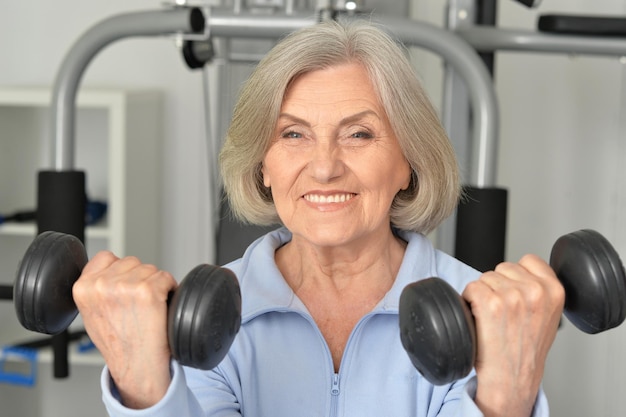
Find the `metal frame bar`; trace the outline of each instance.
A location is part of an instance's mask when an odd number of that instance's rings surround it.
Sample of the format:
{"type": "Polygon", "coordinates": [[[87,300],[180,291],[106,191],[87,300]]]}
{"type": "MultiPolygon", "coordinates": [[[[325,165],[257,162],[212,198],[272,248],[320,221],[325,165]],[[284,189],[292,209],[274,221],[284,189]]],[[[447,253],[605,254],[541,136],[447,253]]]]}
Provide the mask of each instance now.
{"type": "MultiPolygon", "coordinates": [[[[626,56],[626,39],[620,38],[548,34],[535,31],[509,29],[476,25],[465,22],[452,28],[455,33],[479,52],[511,51],[551,53],[597,55],[602,56],[626,56]]],[[[470,163],[469,169],[477,181],[470,179],[470,184],[480,186],[495,186],[495,180],[496,152],[480,153],[481,145],[474,144],[474,153],[470,163]]],[[[449,0],[448,5],[448,16],[457,16],[461,13],[474,15],[476,0],[449,0]]],[[[452,109],[454,99],[459,99],[455,92],[449,91],[445,97],[444,109],[452,109]]],[[[453,117],[464,117],[464,115],[456,115],[453,117]]],[[[498,144],[493,144],[495,150],[498,144]]]]}
{"type": "Polygon", "coordinates": [[[427,23],[405,19],[381,17],[374,19],[383,24],[400,40],[408,45],[420,47],[427,49],[443,58],[465,82],[474,116],[474,122],[472,127],[474,168],[469,180],[471,184],[480,187],[490,186],[495,183],[495,165],[488,163],[495,160],[497,156],[497,140],[499,125],[499,111],[494,87],[486,67],[476,51],[467,43],[452,32],[427,23]]]}
{"type": "Polygon", "coordinates": [[[500,50],[551,53],[576,54],[607,56],[626,56],[626,39],[623,38],[550,34],[533,31],[474,26],[474,27],[457,29],[456,33],[479,51],[496,51],[500,50]]]}
{"type": "MultiPolygon", "coordinates": [[[[459,75],[468,91],[474,116],[470,152],[465,144],[457,144],[470,154],[467,183],[481,188],[494,186],[496,182],[497,135],[499,126],[499,113],[492,84],[482,62],[476,58],[476,52],[468,48],[468,44],[480,52],[503,50],[625,56],[626,52],[626,40],[612,38],[553,35],[528,31],[461,25],[452,32],[421,22],[399,18],[386,18],[379,16],[377,20],[384,25],[400,40],[410,45],[426,48],[439,55],[454,69],[455,75],[459,75]]],[[[54,169],[60,171],[74,169],[74,151],[75,101],[79,84],[86,67],[99,51],[115,40],[135,36],[154,36],[202,32],[207,27],[207,36],[231,38],[278,38],[286,33],[320,21],[321,17],[301,14],[261,15],[215,8],[206,9],[203,22],[198,21],[199,8],[182,8],[124,14],[105,19],[86,32],[72,47],[63,62],[54,84],[52,111],[54,169]]],[[[450,0],[448,16],[456,15],[462,10],[472,12],[470,0],[450,0]]],[[[443,119],[452,120],[455,116],[445,112],[455,93],[446,87],[443,119]]]]}
{"type": "MultiPolygon", "coordinates": [[[[133,36],[155,36],[176,32],[201,30],[189,24],[191,9],[181,8],[158,12],[140,12],[116,16],[102,21],[83,35],[70,50],[61,67],[55,81],[52,107],[54,150],[54,166],[56,170],[71,170],[74,164],[74,148],[75,102],[78,86],[83,73],[89,63],[101,49],[116,40],[133,36]]],[[[468,86],[474,111],[479,116],[474,131],[480,159],[492,157],[498,126],[498,111],[493,87],[482,63],[473,49],[453,33],[426,23],[406,19],[377,17],[378,21],[387,27],[400,40],[410,45],[423,47],[440,55],[457,70],[468,86]]],[[[236,14],[216,9],[206,13],[206,23],[210,36],[223,37],[255,37],[278,38],[286,33],[320,21],[317,17],[290,15],[265,17],[249,14],[236,14]]],[[[488,182],[493,174],[486,170],[478,170],[475,180],[477,184],[488,182]]]]}
{"type": "MultiPolygon", "coordinates": [[[[481,15],[481,10],[476,9],[485,6],[494,8],[495,4],[479,0],[448,0],[447,7],[449,28],[467,42],[480,53],[492,54],[499,50],[546,53],[579,54],[602,56],[626,56],[626,39],[603,36],[584,36],[544,33],[536,31],[507,29],[494,26],[483,26],[473,17],[481,15]]],[[[457,102],[467,103],[467,94],[463,86],[456,82],[457,77],[454,71],[447,70],[446,75],[443,107],[444,115],[444,125],[448,128],[454,128],[449,132],[453,143],[460,140],[469,142],[473,139],[464,136],[462,129],[470,126],[469,111],[457,102]]],[[[487,154],[480,154],[480,145],[474,143],[470,146],[475,151],[470,155],[468,143],[456,147],[461,151],[458,155],[460,161],[469,165],[468,170],[474,177],[469,180],[469,186],[476,185],[479,192],[486,186],[496,190],[496,178],[497,156],[495,152],[487,154]],[[493,173],[488,177],[481,176],[481,172],[493,173]],[[478,177],[480,182],[472,180],[478,177]]],[[[458,220],[456,233],[452,233],[446,223],[437,233],[439,247],[451,253],[450,246],[460,242],[471,243],[474,237],[465,235],[460,229],[458,220]]],[[[497,236],[484,236],[485,242],[495,240],[501,241],[503,255],[505,241],[504,230],[498,229],[497,236]]],[[[479,225],[483,230],[495,225],[494,221],[482,220],[489,222],[484,224],[473,217],[469,223],[479,225]]],[[[539,2],[520,1],[528,6],[535,7],[539,2]]],[[[493,149],[497,149],[497,143],[493,143],[493,149]]],[[[474,261],[483,261],[478,258],[474,261]]]]}
{"type": "Polygon", "coordinates": [[[94,26],[81,36],[76,43],[72,46],[61,65],[54,83],[51,111],[53,135],[53,165],[56,171],[72,170],[74,166],[74,154],[75,104],[78,87],[85,69],[98,52],[111,43],[119,39],[137,36],[156,36],[188,32],[200,32],[204,30],[204,21],[201,10],[194,8],[176,8],[166,10],[139,12],[117,15],[104,20],[94,26]]]}

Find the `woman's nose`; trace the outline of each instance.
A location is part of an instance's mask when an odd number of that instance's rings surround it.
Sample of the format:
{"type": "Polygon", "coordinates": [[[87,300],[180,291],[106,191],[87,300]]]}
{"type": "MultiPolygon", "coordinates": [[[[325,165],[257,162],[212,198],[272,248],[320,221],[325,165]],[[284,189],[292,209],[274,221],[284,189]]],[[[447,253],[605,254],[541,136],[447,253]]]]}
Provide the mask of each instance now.
{"type": "Polygon", "coordinates": [[[317,140],[308,165],[310,175],[318,181],[322,183],[330,182],[334,179],[341,176],[344,172],[345,166],[342,160],[340,148],[330,140],[317,140]]]}

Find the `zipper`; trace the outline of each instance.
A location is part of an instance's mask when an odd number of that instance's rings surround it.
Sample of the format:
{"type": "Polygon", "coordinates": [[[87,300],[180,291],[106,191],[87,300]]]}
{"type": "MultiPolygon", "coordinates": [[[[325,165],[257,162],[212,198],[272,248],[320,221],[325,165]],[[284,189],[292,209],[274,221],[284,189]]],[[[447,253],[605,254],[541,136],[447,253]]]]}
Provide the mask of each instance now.
{"type": "MultiPolygon", "coordinates": [[[[331,395],[330,416],[334,417],[338,416],[338,411],[340,388],[340,374],[333,372],[332,376],[330,393],[331,395]]],[[[370,312],[361,318],[349,336],[344,352],[342,360],[342,368],[347,355],[350,351],[352,345],[365,324],[370,318],[379,313],[370,312]]],[[[307,320],[311,324],[318,334],[322,342],[322,344],[327,346],[319,328],[311,316],[298,310],[287,310],[299,314],[307,320]]],[[[333,365],[332,357],[329,349],[326,346],[326,351],[331,369],[332,369],[333,365]]]]}
{"type": "MultiPolygon", "coordinates": [[[[331,396],[330,411],[329,417],[336,417],[338,414],[338,399],[340,391],[339,386],[339,380],[340,378],[338,373],[333,372],[331,379],[331,387],[330,392],[331,396]]],[[[326,347],[325,349],[328,360],[328,365],[331,371],[333,368],[333,363],[332,356],[324,338],[319,328],[313,319],[309,314],[305,314],[301,311],[297,310],[286,310],[299,314],[309,322],[320,338],[322,345],[326,347]]]]}
{"type": "Polygon", "coordinates": [[[349,337],[346,345],[344,351],[341,368],[338,373],[333,373],[331,388],[331,411],[330,416],[334,417],[338,416],[338,412],[340,388],[340,375],[345,365],[347,355],[350,355],[352,347],[366,323],[375,315],[381,313],[372,313],[371,312],[363,316],[355,326],[349,337]]]}

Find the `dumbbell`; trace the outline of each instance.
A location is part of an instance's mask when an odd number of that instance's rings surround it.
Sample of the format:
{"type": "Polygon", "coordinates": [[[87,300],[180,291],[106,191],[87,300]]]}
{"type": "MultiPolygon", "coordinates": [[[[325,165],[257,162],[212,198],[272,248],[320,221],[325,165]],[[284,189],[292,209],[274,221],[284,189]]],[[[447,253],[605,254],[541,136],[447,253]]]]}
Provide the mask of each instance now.
{"type": "MultiPolygon", "coordinates": [[[[214,368],[226,355],[239,329],[241,321],[241,298],[239,284],[232,270],[202,263],[190,271],[168,298],[168,311],[167,324],[168,340],[172,356],[183,365],[205,370],[214,368]]],[[[38,235],[29,246],[19,265],[14,288],[14,304],[19,323],[28,330],[51,335],[57,334],[68,328],[78,314],[77,308],[72,296],[72,288],[88,260],[85,248],[81,241],[74,236],[58,232],[48,231],[38,235]]]]}
{"type": "MultiPolygon", "coordinates": [[[[411,361],[418,371],[433,384],[440,385],[450,383],[466,376],[473,368],[476,355],[476,337],[473,317],[467,303],[450,284],[439,278],[429,278],[407,285],[400,296],[399,321],[401,342],[411,361]]],[[[586,229],[570,233],[560,237],[552,247],[549,263],[565,289],[564,315],[578,328],[585,333],[594,334],[613,328],[621,324],[626,316],[626,274],[619,256],[611,244],[599,233],[593,230],[586,229]]]]}

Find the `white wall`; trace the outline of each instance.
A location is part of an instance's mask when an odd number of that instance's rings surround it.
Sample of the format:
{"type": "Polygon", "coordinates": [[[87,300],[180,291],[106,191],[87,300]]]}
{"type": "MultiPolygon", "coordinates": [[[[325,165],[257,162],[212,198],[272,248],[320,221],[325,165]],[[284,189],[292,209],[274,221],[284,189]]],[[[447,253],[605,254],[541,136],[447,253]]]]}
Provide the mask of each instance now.
{"type": "MultiPolygon", "coordinates": [[[[511,192],[507,257],[513,260],[528,251],[548,256],[552,242],[561,234],[584,227],[596,228],[607,236],[626,258],[626,176],[621,170],[626,164],[626,67],[616,59],[541,55],[523,53],[498,53],[496,83],[502,114],[499,183],[511,192]]],[[[131,39],[118,42],[100,53],[87,70],[82,86],[105,86],[159,89],[165,93],[165,114],[163,125],[165,141],[162,165],[162,259],[159,266],[181,277],[196,264],[210,260],[213,250],[207,215],[209,204],[201,74],[187,69],[172,41],[167,39],[131,39]]],[[[51,85],[64,54],[81,33],[99,20],[117,13],[161,8],[161,2],[150,0],[123,1],[38,0],[22,1],[0,0],[0,86],[51,85]]],[[[593,337],[581,334],[566,323],[558,337],[550,357],[545,384],[555,416],[626,416],[626,361],[621,353],[626,345],[626,327],[593,337]]],[[[626,0],[545,0],[538,12],[545,13],[553,11],[626,15],[626,0]]],[[[537,12],[528,10],[508,0],[501,0],[500,22],[502,26],[534,29],[537,12]]],[[[441,68],[439,60],[424,52],[418,55],[418,69],[434,99],[438,103],[441,84],[441,68]]],[[[441,25],[443,20],[443,0],[414,0],[413,16],[441,25]]]]}

